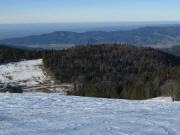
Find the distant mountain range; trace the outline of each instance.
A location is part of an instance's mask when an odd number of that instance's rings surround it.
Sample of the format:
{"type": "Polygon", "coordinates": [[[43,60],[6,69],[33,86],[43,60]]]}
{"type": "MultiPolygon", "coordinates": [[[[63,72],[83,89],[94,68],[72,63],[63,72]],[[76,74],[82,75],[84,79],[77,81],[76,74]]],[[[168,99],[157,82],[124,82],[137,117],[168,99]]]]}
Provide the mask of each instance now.
{"type": "Polygon", "coordinates": [[[40,23],[14,24],[0,24],[0,40],[11,38],[15,38],[28,36],[33,35],[38,35],[46,33],[50,33],[56,31],[67,31],[78,32],[97,31],[105,31],[109,32],[111,31],[130,30],[138,28],[140,28],[148,26],[180,26],[180,22],[179,21],[171,22],[173,21],[169,22],[94,22],[76,23],[40,23]]]}
{"type": "Polygon", "coordinates": [[[114,43],[126,43],[136,45],[154,46],[159,47],[165,47],[179,45],[180,43],[180,26],[169,26],[165,27],[147,27],[130,30],[124,31],[114,31],[110,32],[98,31],[93,31],[80,33],[67,31],[59,31],[51,33],[46,34],[29,36],[20,38],[14,38],[2,40],[0,40],[0,44],[5,44],[10,45],[21,46],[37,48],[63,48],[68,47],[74,45],[93,44],[114,43]]]}

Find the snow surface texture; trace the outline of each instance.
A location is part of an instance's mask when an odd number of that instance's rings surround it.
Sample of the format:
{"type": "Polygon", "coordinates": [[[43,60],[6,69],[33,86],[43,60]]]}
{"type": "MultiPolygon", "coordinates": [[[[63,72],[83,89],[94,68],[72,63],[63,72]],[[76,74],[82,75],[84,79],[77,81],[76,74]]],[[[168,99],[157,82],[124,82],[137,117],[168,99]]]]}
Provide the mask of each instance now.
{"type": "Polygon", "coordinates": [[[17,94],[13,94],[5,93],[0,95],[0,135],[180,135],[180,102],[145,101],[133,101],[114,99],[89,98],[83,97],[62,96],[58,94],[29,93],[17,94]]]}
{"type": "Polygon", "coordinates": [[[16,82],[17,84],[29,86],[33,86],[44,82],[48,80],[50,80],[49,79],[42,70],[41,68],[42,64],[42,59],[37,59],[39,60],[32,60],[17,62],[13,63],[5,64],[0,65],[0,83],[3,83],[16,82]]]}

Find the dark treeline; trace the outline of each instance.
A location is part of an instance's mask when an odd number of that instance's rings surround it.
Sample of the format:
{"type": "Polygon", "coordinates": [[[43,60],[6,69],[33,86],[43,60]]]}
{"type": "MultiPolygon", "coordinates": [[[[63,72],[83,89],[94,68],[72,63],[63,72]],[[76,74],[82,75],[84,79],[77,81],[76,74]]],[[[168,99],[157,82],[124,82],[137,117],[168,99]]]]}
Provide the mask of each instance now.
{"type": "MultiPolygon", "coordinates": [[[[165,71],[175,66],[180,65],[180,59],[177,57],[154,49],[145,47],[140,47],[121,45],[87,45],[85,46],[79,46],[71,48],[66,50],[56,51],[53,50],[49,51],[44,51],[43,59],[45,66],[51,70],[56,78],[62,82],[70,83],[74,83],[74,91],[70,92],[69,94],[84,96],[104,97],[113,98],[141,99],[159,96],[163,93],[159,90],[160,86],[156,87],[152,84],[151,80],[155,79],[150,76],[156,73],[157,77],[158,82],[159,81],[158,77],[160,77],[159,72],[166,75],[169,71],[165,71]],[[144,83],[143,79],[147,80],[144,83]]],[[[162,78],[163,81],[170,81],[169,78],[162,78]]],[[[172,71],[175,75],[178,69],[172,71]]]]}
{"type": "Polygon", "coordinates": [[[2,45],[0,45],[0,63],[14,62],[24,59],[34,59],[41,58],[42,56],[42,52],[40,51],[33,50],[35,51],[33,51],[14,48],[2,45]]]}
{"type": "Polygon", "coordinates": [[[138,97],[138,99],[142,99],[142,96],[145,100],[145,98],[161,96],[169,96],[173,97],[174,100],[179,100],[180,102],[180,66],[174,66],[176,67],[171,67],[167,69],[166,69],[151,73],[145,73],[141,75],[137,76],[129,81],[126,81],[122,82],[123,89],[121,95],[122,97],[130,99],[134,99],[134,98],[138,97]]]}
{"type": "Polygon", "coordinates": [[[151,98],[161,96],[169,96],[173,97],[173,100],[177,100],[180,101],[180,67],[176,66],[177,67],[172,67],[167,69],[151,73],[145,73],[138,75],[132,79],[128,80],[124,80],[117,82],[103,82],[105,83],[97,82],[87,82],[80,86],[79,87],[76,83],[74,91],[69,92],[69,94],[74,95],[81,96],[100,97],[115,98],[130,99],[134,100],[138,99],[138,100],[151,98]]]}

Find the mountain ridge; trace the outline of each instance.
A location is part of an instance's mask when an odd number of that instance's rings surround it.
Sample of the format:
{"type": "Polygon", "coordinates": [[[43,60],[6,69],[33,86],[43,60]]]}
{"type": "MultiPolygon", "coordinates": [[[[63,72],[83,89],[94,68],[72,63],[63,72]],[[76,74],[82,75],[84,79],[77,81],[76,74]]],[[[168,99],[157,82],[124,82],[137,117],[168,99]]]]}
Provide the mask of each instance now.
{"type": "Polygon", "coordinates": [[[75,32],[67,31],[57,31],[50,33],[45,34],[28,36],[20,38],[13,38],[2,40],[0,40],[0,43],[3,44],[20,46],[33,47],[44,47],[44,48],[48,47],[52,45],[59,47],[65,48],[69,45],[74,45],[91,44],[95,44],[124,43],[137,45],[154,46],[158,47],[159,46],[163,46],[163,47],[179,45],[180,43],[180,26],[158,27],[152,27],[148,26],[148,27],[139,28],[131,30],[123,31],[113,31],[109,32],[103,31],[91,31],[79,33],[75,32]]]}

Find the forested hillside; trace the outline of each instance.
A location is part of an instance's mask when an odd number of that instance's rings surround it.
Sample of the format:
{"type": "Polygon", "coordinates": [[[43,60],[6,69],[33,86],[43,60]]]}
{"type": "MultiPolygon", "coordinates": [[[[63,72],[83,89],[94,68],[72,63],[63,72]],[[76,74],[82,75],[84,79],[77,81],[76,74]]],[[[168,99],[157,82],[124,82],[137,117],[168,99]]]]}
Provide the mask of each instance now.
{"type": "Polygon", "coordinates": [[[124,31],[113,31],[109,32],[99,31],[93,31],[81,33],[72,32],[68,31],[59,31],[51,33],[46,34],[29,36],[20,38],[16,38],[1,40],[0,43],[3,44],[20,46],[33,47],[47,48],[49,47],[54,48],[52,47],[66,48],[72,45],[94,44],[99,44],[106,43],[104,44],[113,43],[126,43],[136,45],[151,45],[158,46],[160,45],[164,47],[169,46],[179,45],[180,43],[180,27],[178,26],[174,26],[170,27],[147,27],[130,30],[124,31]]]}
{"type": "Polygon", "coordinates": [[[142,99],[151,97],[164,96],[169,96],[173,97],[173,100],[179,100],[180,102],[180,66],[174,66],[176,67],[171,67],[167,69],[166,69],[151,73],[144,73],[140,75],[137,76],[129,81],[125,81],[120,84],[124,87],[121,88],[123,88],[120,96],[123,98],[134,99],[137,97],[139,98],[137,99],[142,99]]]}
{"type": "MultiPolygon", "coordinates": [[[[76,95],[87,96],[103,97],[118,98],[139,99],[143,99],[151,97],[162,95],[158,93],[160,87],[156,87],[154,90],[154,85],[150,85],[151,75],[157,72],[156,76],[161,78],[161,77],[158,73],[162,71],[166,75],[166,71],[163,71],[168,69],[175,66],[180,65],[180,59],[177,57],[154,49],[145,47],[140,47],[121,45],[93,45],[79,46],[71,48],[66,50],[56,51],[45,51],[43,56],[44,64],[48,68],[53,72],[56,79],[62,82],[74,83],[75,89],[70,94],[76,95]],[[150,87],[148,91],[146,88],[146,84],[142,80],[136,84],[134,80],[140,75],[144,75],[148,82],[147,85],[153,86],[153,88],[150,87]],[[146,97],[144,94],[141,93],[146,93],[146,97]]],[[[179,70],[179,68],[177,68],[172,74],[175,75],[179,70]]],[[[164,81],[169,79],[162,78],[163,82],[164,81]]]]}
{"type": "Polygon", "coordinates": [[[68,94],[80,96],[102,97],[114,98],[129,99],[134,100],[138,99],[139,100],[152,98],[162,96],[170,96],[175,100],[180,101],[180,66],[175,66],[177,67],[173,67],[155,72],[149,73],[144,73],[140,74],[129,80],[122,80],[118,82],[95,82],[97,81],[92,82],[88,82],[84,84],[79,87],[76,84],[75,90],[68,94]]]}
{"type": "Polygon", "coordinates": [[[24,59],[35,59],[40,58],[42,57],[42,53],[39,51],[35,51],[25,50],[14,48],[2,45],[0,45],[0,63],[13,62],[18,61],[24,59]]]}
{"type": "Polygon", "coordinates": [[[50,70],[58,81],[62,83],[74,83],[74,90],[69,92],[68,94],[82,96],[102,97],[113,98],[136,99],[144,99],[151,98],[159,96],[172,96],[174,100],[180,100],[180,58],[170,54],[157,50],[147,47],[137,47],[128,45],[116,45],[107,44],[103,45],[92,45],[78,46],[67,49],[56,51],[58,50],[43,50],[39,51],[33,50],[34,51],[18,49],[5,46],[0,46],[0,63],[11,62],[18,61],[24,59],[35,59],[43,57],[43,61],[46,68],[50,69],[50,70]]]}
{"type": "Polygon", "coordinates": [[[171,54],[178,56],[180,56],[180,44],[179,46],[175,46],[170,48],[162,48],[162,50],[171,54]]]}

